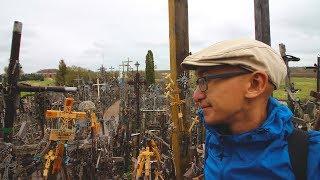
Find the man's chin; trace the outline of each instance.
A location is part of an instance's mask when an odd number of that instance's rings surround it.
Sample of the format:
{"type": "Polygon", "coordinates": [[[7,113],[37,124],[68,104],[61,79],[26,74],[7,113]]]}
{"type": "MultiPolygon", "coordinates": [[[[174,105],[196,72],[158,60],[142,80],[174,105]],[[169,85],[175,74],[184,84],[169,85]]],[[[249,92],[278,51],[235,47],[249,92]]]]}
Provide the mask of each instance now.
{"type": "Polygon", "coordinates": [[[205,123],[209,125],[216,125],[222,123],[212,118],[205,116],[204,115],[205,119],[205,123]]]}
{"type": "Polygon", "coordinates": [[[225,122],[224,120],[215,116],[212,115],[214,114],[210,114],[210,116],[204,114],[204,120],[206,124],[211,125],[215,125],[224,124],[225,122]]]}

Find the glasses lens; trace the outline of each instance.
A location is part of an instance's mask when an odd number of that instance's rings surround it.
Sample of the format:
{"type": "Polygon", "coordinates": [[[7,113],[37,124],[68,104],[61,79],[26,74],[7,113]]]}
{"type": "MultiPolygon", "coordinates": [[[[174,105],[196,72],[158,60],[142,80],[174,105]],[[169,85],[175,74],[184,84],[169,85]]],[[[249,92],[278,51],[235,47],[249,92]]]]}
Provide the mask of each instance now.
{"type": "Polygon", "coordinates": [[[205,78],[200,78],[197,80],[197,84],[200,90],[202,91],[206,91],[206,87],[207,89],[206,85],[207,86],[205,78]]]}

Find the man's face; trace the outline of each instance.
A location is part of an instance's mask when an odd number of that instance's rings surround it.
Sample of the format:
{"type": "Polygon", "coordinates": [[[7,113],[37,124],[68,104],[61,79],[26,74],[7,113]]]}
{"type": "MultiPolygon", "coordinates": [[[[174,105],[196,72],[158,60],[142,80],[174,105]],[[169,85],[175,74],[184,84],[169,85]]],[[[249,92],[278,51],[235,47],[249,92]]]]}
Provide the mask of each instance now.
{"type": "MultiPolygon", "coordinates": [[[[246,87],[247,87],[249,78],[249,72],[248,74],[244,74],[226,78],[208,79],[207,82],[207,90],[203,93],[198,86],[194,93],[193,97],[196,103],[198,103],[200,107],[202,107],[204,111],[204,115],[206,123],[211,125],[220,124],[227,124],[236,119],[239,115],[243,109],[244,102],[245,98],[244,96],[246,87]]],[[[241,72],[246,71],[240,67],[232,66],[220,66],[215,68],[205,69],[201,68],[197,69],[197,74],[198,78],[200,78],[209,75],[221,74],[237,72],[241,72]]]]}

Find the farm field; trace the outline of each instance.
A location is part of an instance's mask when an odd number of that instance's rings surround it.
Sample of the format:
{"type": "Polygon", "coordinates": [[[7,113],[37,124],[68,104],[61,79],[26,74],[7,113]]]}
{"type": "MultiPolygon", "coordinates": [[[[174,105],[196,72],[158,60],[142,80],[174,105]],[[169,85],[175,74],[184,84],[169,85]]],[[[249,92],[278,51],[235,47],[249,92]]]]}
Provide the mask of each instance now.
{"type": "MultiPolygon", "coordinates": [[[[312,90],[316,91],[316,78],[295,77],[293,77],[291,81],[294,83],[296,89],[300,89],[301,90],[296,93],[296,97],[303,101],[310,99],[310,91],[312,90]]],[[[276,90],[273,95],[274,97],[278,99],[285,100],[287,99],[287,95],[285,90],[285,86],[284,83],[282,83],[279,90],[276,90]]]]}
{"type": "MultiPolygon", "coordinates": [[[[55,80],[51,78],[45,78],[44,81],[34,81],[36,80],[28,81],[24,81],[21,83],[24,83],[35,86],[54,86],[55,84],[55,80]]],[[[27,96],[25,95],[35,94],[32,92],[21,92],[20,95],[22,97],[27,96]]]]}

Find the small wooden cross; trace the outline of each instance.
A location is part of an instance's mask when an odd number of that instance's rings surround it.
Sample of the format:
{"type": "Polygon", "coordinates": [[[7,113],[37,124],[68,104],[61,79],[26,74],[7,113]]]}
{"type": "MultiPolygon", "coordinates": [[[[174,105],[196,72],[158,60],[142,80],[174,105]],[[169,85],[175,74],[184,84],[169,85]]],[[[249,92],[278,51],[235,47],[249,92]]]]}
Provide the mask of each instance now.
{"type": "Polygon", "coordinates": [[[96,114],[92,112],[91,115],[91,127],[94,134],[94,135],[98,134],[98,133],[100,129],[100,122],[98,122],[96,114]]]}
{"type": "Polygon", "coordinates": [[[62,123],[59,129],[51,129],[50,135],[49,139],[54,141],[63,140],[61,141],[69,140],[73,140],[75,132],[74,129],[70,129],[68,126],[70,121],[75,122],[75,120],[79,120],[87,118],[86,117],[86,113],[84,112],[78,112],[72,111],[72,108],[74,100],[73,98],[66,98],[64,104],[64,109],[63,111],[53,110],[47,110],[45,115],[47,120],[49,119],[58,118],[62,121],[62,123]]]}
{"type": "Polygon", "coordinates": [[[45,168],[43,172],[43,176],[47,177],[48,176],[48,172],[51,164],[51,160],[52,162],[55,158],[55,155],[54,155],[52,150],[50,150],[45,156],[46,161],[45,166],[45,168]]]}
{"type": "Polygon", "coordinates": [[[137,173],[136,178],[140,178],[142,175],[143,167],[145,167],[145,176],[148,177],[150,176],[151,162],[150,164],[151,158],[151,156],[154,156],[154,153],[148,149],[150,148],[148,147],[145,148],[147,149],[143,149],[140,153],[138,157],[137,166],[137,173]]]}

